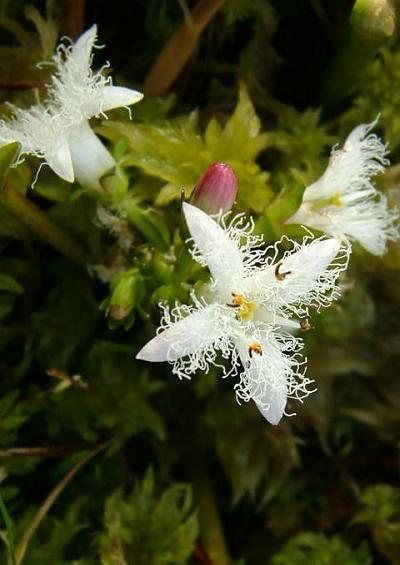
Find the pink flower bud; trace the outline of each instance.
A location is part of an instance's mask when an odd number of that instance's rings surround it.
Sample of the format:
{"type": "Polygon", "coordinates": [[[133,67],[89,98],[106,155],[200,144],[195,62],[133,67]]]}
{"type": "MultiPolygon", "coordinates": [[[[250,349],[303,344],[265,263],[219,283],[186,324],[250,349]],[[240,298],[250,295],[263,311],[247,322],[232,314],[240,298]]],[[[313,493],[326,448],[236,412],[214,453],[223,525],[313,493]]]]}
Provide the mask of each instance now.
{"type": "Polygon", "coordinates": [[[191,196],[190,202],[210,215],[217,214],[221,211],[225,213],[231,209],[235,201],[238,188],[238,184],[236,176],[232,168],[228,165],[224,163],[212,163],[198,181],[191,196]]]}

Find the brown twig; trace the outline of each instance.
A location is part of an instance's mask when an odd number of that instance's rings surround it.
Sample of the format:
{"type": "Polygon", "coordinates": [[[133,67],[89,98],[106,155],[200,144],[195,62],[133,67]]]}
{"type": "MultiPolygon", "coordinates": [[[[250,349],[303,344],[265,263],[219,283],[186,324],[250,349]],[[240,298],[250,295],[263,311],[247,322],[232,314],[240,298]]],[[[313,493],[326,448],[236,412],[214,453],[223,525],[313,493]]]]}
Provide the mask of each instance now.
{"type": "Polygon", "coordinates": [[[15,81],[0,81],[0,90],[20,90],[41,89],[44,87],[44,83],[42,81],[26,80],[17,80],[15,81]]]}
{"type": "Polygon", "coordinates": [[[70,386],[77,388],[81,390],[88,390],[88,384],[81,379],[80,375],[72,375],[72,376],[65,372],[55,368],[51,368],[46,371],[48,375],[55,378],[60,380],[65,387],[66,388],[70,386]]]}
{"type": "Polygon", "coordinates": [[[195,49],[200,35],[218,10],[223,5],[225,0],[199,0],[197,4],[190,15],[190,20],[187,16],[184,23],[165,45],[152,66],[145,80],[144,86],[144,90],[147,95],[154,96],[160,96],[166,93],[182,70],[195,49]]]}
{"type": "MultiPolygon", "coordinates": [[[[51,458],[62,457],[77,452],[78,449],[73,447],[43,446],[45,447],[23,447],[4,449],[0,450],[0,459],[23,458],[51,458]]],[[[78,451],[82,451],[81,447],[78,451]]]]}
{"type": "Polygon", "coordinates": [[[38,527],[54,503],[62,492],[82,467],[106,447],[108,442],[97,447],[80,460],[63,478],[50,493],[39,508],[21,538],[16,549],[16,564],[19,565],[21,564],[26,553],[30,540],[38,527]]]}
{"type": "Polygon", "coordinates": [[[85,7],[85,0],[65,0],[65,19],[66,33],[70,38],[75,39],[82,33],[84,29],[85,7]]]}

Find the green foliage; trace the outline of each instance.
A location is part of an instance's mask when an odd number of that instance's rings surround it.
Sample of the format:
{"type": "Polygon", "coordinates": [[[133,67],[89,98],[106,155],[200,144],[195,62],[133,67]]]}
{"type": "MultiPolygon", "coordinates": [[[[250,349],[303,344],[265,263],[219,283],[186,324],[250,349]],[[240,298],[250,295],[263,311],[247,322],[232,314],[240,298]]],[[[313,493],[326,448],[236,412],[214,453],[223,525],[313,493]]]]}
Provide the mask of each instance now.
{"type": "Polygon", "coordinates": [[[20,148],[18,143],[14,142],[6,145],[0,148],[0,190],[2,190],[4,186],[10,167],[15,160],[18,154],[20,148]]]}
{"type": "Polygon", "coordinates": [[[156,204],[164,206],[181,197],[183,189],[187,198],[190,194],[198,178],[209,164],[218,161],[224,161],[232,166],[238,177],[240,189],[238,201],[241,205],[260,211],[265,205],[270,196],[270,191],[267,184],[268,174],[262,171],[255,161],[260,152],[265,148],[267,141],[266,133],[260,133],[261,125],[248,94],[246,87],[242,83],[239,93],[239,99],[235,109],[223,127],[214,117],[209,121],[203,136],[199,129],[197,112],[159,124],[139,123],[105,122],[100,130],[114,142],[121,136],[126,136],[129,141],[129,147],[123,158],[123,165],[139,167],[146,174],[159,178],[163,183],[156,199],[156,204]]]}
{"type": "Polygon", "coordinates": [[[398,558],[400,550],[400,490],[389,485],[380,484],[368,487],[363,494],[361,500],[361,508],[355,518],[355,522],[366,524],[370,529],[376,546],[385,557],[394,562],[398,558]]]}
{"type": "Polygon", "coordinates": [[[50,517],[45,518],[39,540],[33,543],[29,551],[25,560],[32,565],[53,565],[57,564],[70,565],[94,565],[94,561],[90,560],[77,560],[69,558],[68,554],[75,553],[71,549],[77,542],[78,535],[81,531],[86,538],[86,532],[89,525],[84,516],[84,511],[88,505],[88,495],[82,495],[71,503],[68,508],[59,519],[50,517]]]}
{"type": "Polygon", "coordinates": [[[144,477],[142,482],[137,484],[131,494],[124,498],[121,490],[117,490],[107,501],[105,511],[104,523],[105,531],[100,538],[101,564],[106,565],[164,565],[185,563],[192,552],[198,531],[196,514],[192,512],[192,499],[191,492],[188,486],[177,483],[160,494],[156,493],[154,474],[150,468],[144,477]]]}
{"type": "Polygon", "coordinates": [[[18,436],[18,430],[29,417],[28,407],[27,407],[26,403],[18,401],[18,391],[14,390],[14,391],[4,394],[0,400],[0,445],[5,446],[14,444],[18,436]]]}
{"type": "Polygon", "coordinates": [[[3,273],[0,273],[0,320],[4,319],[13,309],[17,299],[17,295],[23,294],[24,290],[22,286],[12,277],[3,273]]]}
{"type": "Polygon", "coordinates": [[[97,308],[90,291],[90,281],[79,272],[64,272],[63,280],[51,290],[46,298],[45,306],[32,315],[32,328],[35,341],[35,355],[44,368],[56,367],[60,369],[67,369],[74,353],[85,347],[85,342],[91,334],[98,315],[97,308]],[[81,289],[78,294],[75,290],[76,286],[81,289]]]}
{"type": "Polygon", "coordinates": [[[362,76],[362,86],[359,94],[355,98],[352,106],[342,117],[342,122],[346,130],[355,124],[369,122],[379,115],[379,125],[384,131],[385,138],[389,144],[390,151],[396,151],[400,142],[400,120],[399,116],[400,100],[400,53],[397,49],[393,50],[383,48],[380,53],[367,67],[362,76]]]}
{"type": "Polygon", "coordinates": [[[347,565],[365,565],[372,564],[372,560],[367,547],[364,543],[356,549],[352,550],[347,543],[338,536],[333,536],[329,538],[322,534],[306,533],[302,533],[297,536],[288,542],[284,549],[274,556],[271,562],[274,565],[291,565],[295,563],[299,565],[332,565],[335,563],[339,563],[347,565]]]}
{"type": "Polygon", "coordinates": [[[6,539],[7,548],[11,561],[12,565],[16,565],[15,554],[14,529],[12,521],[8,513],[5,505],[0,494],[0,512],[4,521],[6,529],[6,536],[5,541],[6,539]]]}
{"type": "Polygon", "coordinates": [[[265,425],[258,417],[258,413],[249,406],[243,406],[239,414],[237,414],[237,405],[231,395],[227,397],[218,396],[209,406],[208,421],[214,430],[218,456],[232,485],[232,497],[233,503],[237,503],[248,493],[254,500],[256,492],[261,492],[260,486],[267,478],[267,482],[264,486],[265,493],[263,503],[276,490],[288,474],[298,464],[298,452],[289,431],[283,429],[278,432],[274,429],[265,425]]]}
{"type": "Polygon", "coordinates": [[[267,147],[278,150],[281,155],[277,169],[277,174],[274,178],[276,187],[288,188],[295,182],[306,186],[316,179],[318,174],[322,172],[323,163],[321,157],[325,148],[331,146],[336,139],[329,134],[327,126],[321,123],[321,111],[310,109],[300,113],[294,108],[285,106],[280,109],[276,130],[268,133],[267,140],[267,147]]]}

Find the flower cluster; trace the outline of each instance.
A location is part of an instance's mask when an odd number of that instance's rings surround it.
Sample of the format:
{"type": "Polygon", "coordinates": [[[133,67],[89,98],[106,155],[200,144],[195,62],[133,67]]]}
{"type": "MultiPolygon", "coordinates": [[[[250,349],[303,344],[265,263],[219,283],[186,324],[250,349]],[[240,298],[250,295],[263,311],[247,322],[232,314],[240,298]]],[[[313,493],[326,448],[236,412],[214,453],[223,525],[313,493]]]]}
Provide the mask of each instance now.
{"type": "Polygon", "coordinates": [[[219,365],[219,359],[231,358],[231,369],[223,369],[225,377],[239,375],[239,381],[235,386],[238,401],[252,399],[266,419],[274,425],[279,422],[285,410],[287,398],[301,399],[309,394],[311,381],[304,376],[305,362],[301,355],[302,340],[288,331],[308,329],[308,310],[310,306],[320,308],[328,305],[340,295],[336,283],[339,275],[347,266],[351,248],[335,238],[318,238],[305,237],[302,243],[286,240],[293,248],[280,254],[280,242],[264,249],[262,237],[253,235],[253,224],[239,214],[229,222],[223,217],[214,219],[192,205],[185,203],[182,208],[193,242],[192,257],[210,269],[211,281],[200,298],[193,295],[193,306],[177,305],[171,309],[165,306],[159,333],[138,354],[136,358],[156,362],[167,361],[172,364],[174,373],[181,378],[190,378],[197,370],[208,371],[211,365],[219,365]]]}
{"type": "Polygon", "coordinates": [[[360,125],[353,130],[346,140],[343,149],[334,149],[327,168],[320,178],[305,189],[302,205],[296,213],[289,219],[287,223],[299,223],[325,232],[336,237],[358,241],[369,252],[376,255],[383,255],[386,250],[388,240],[398,239],[398,211],[389,209],[385,195],[378,193],[370,178],[383,171],[389,162],[387,158],[387,148],[375,134],[370,133],[376,122],[372,123],[360,125]]]}
{"type": "Polygon", "coordinates": [[[91,71],[92,51],[95,46],[97,30],[95,24],[80,37],[75,44],[59,46],[53,60],[56,70],[47,89],[47,96],[45,101],[24,109],[11,105],[12,117],[9,121],[0,120],[0,145],[16,141],[21,145],[20,160],[26,155],[33,155],[43,159],[55,173],[68,182],[73,182],[76,178],[82,185],[97,188],[102,175],[115,165],[114,159],[91,129],[88,120],[114,108],[131,105],[141,100],[142,94],[134,90],[113,86],[111,77],[104,74],[105,67],[96,72],[91,71]]]}

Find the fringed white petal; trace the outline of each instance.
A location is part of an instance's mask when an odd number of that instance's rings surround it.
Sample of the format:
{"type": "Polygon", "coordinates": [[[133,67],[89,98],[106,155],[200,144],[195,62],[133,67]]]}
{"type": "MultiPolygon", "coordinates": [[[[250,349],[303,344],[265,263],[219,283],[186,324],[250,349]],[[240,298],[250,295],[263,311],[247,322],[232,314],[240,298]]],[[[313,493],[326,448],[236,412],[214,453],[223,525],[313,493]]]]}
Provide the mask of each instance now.
{"type": "Polygon", "coordinates": [[[101,107],[97,112],[104,112],[116,108],[129,106],[138,102],[143,99],[143,94],[135,90],[123,87],[113,86],[106,86],[103,88],[102,97],[103,99],[101,107]]]}
{"type": "Polygon", "coordinates": [[[122,87],[116,87],[112,85],[112,78],[103,71],[107,65],[98,71],[94,71],[90,68],[92,60],[92,51],[95,46],[97,30],[95,24],[79,38],[76,43],[70,46],[60,45],[54,58],[57,68],[57,72],[53,77],[48,93],[48,101],[68,118],[71,126],[84,119],[89,120],[92,116],[97,116],[110,109],[122,106],[128,106],[137,102],[142,98],[142,94],[134,90],[122,87]]]}
{"type": "Polygon", "coordinates": [[[45,160],[51,169],[59,176],[68,182],[74,182],[74,172],[70,147],[67,140],[65,139],[59,139],[58,143],[52,148],[49,149],[44,155],[45,160]]]}
{"type": "Polygon", "coordinates": [[[79,37],[72,47],[70,57],[74,58],[76,64],[84,71],[86,70],[85,74],[88,73],[90,68],[92,55],[92,51],[94,47],[97,36],[97,26],[98,25],[94,24],[79,37]]]}
{"type": "Polygon", "coordinates": [[[318,210],[313,211],[309,204],[303,204],[290,221],[316,229],[343,240],[351,240],[359,242],[361,246],[374,255],[382,256],[386,252],[388,240],[394,241],[399,239],[399,212],[397,208],[389,209],[385,195],[378,195],[374,198],[369,198],[346,205],[342,207],[331,206],[318,210]]]}
{"type": "Polygon", "coordinates": [[[304,376],[304,361],[299,354],[302,344],[300,340],[286,333],[275,333],[271,331],[264,336],[256,333],[246,338],[242,337],[235,342],[243,365],[243,371],[240,377],[240,381],[235,387],[238,402],[253,400],[264,417],[273,425],[277,425],[283,416],[288,397],[300,400],[312,392],[307,389],[311,381],[304,376]],[[250,354],[249,345],[255,342],[261,344],[261,353],[250,354]]]}
{"type": "Polygon", "coordinates": [[[187,203],[183,203],[183,210],[188,228],[195,244],[194,258],[203,264],[207,265],[216,284],[221,289],[227,289],[228,293],[235,290],[237,286],[241,284],[244,274],[242,255],[237,243],[230,238],[227,231],[222,228],[218,223],[200,209],[187,203]]]}
{"type": "Polygon", "coordinates": [[[311,227],[322,230],[332,235],[339,237],[347,236],[349,239],[357,241],[368,251],[375,255],[381,256],[387,251],[387,242],[390,240],[397,240],[399,237],[399,213],[397,209],[389,209],[387,203],[386,197],[382,195],[376,199],[371,199],[338,209],[333,207],[325,210],[323,214],[311,213],[307,219],[307,224],[311,227]]]}
{"type": "Polygon", "coordinates": [[[216,308],[213,306],[209,306],[203,309],[191,312],[185,317],[171,324],[143,347],[141,351],[137,354],[137,359],[157,362],[168,361],[175,361],[181,357],[189,355],[195,351],[206,347],[220,336],[220,330],[215,325],[215,320],[216,308]]]}
{"type": "Polygon", "coordinates": [[[339,296],[339,290],[336,284],[340,273],[347,268],[351,248],[348,244],[343,244],[337,239],[330,239],[322,238],[314,240],[307,236],[302,244],[292,241],[293,250],[286,251],[281,260],[276,259],[264,269],[255,273],[252,279],[253,291],[258,293],[259,299],[269,311],[274,313],[274,324],[284,325],[277,321],[281,312],[286,310],[295,312],[299,316],[308,316],[308,306],[324,307],[329,306],[331,302],[339,296]]]}
{"type": "Polygon", "coordinates": [[[386,158],[387,148],[375,134],[368,135],[376,122],[369,124],[363,124],[355,128],[348,137],[342,149],[334,149],[327,168],[321,177],[306,189],[303,198],[305,203],[320,199],[332,198],[338,195],[342,197],[348,193],[356,193],[363,198],[375,194],[376,190],[370,178],[383,171],[385,167],[389,162],[386,158]]]}
{"type": "Polygon", "coordinates": [[[215,364],[216,357],[218,352],[226,359],[233,353],[233,343],[231,338],[235,332],[234,327],[236,323],[228,308],[217,304],[207,305],[195,300],[196,306],[176,306],[171,310],[165,306],[159,334],[144,346],[137,356],[138,359],[156,362],[167,361],[173,364],[173,372],[181,378],[188,378],[199,369],[207,372],[210,364],[215,364]]]}
{"type": "Polygon", "coordinates": [[[83,186],[95,188],[100,188],[99,179],[109,170],[115,166],[115,161],[111,155],[99,139],[91,129],[86,121],[71,131],[69,138],[69,142],[74,170],[76,178],[83,186]]]}

